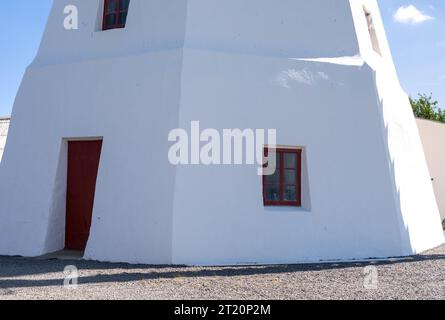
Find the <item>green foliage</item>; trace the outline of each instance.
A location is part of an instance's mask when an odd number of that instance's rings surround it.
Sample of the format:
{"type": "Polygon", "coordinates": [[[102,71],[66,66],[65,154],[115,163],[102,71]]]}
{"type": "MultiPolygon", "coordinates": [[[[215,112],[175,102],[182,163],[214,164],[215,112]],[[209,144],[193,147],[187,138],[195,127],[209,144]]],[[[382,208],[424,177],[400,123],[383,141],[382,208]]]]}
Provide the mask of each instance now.
{"type": "Polygon", "coordinates": [[[435,121],[444,122],[445,124],[445,110],[440,109],[438,106],[438,101],[432,99],[432,94],[428,95],[424,94],[419,94],[418,99],[414,99],[410,98],[410,100],[414,113],[416,117],[435,121]]]}

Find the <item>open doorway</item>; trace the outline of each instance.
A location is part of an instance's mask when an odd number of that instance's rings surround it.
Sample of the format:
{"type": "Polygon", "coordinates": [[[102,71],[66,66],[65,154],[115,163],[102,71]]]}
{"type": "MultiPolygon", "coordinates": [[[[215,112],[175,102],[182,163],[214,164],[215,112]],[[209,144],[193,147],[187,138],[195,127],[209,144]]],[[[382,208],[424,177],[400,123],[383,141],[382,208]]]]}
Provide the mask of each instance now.
{"type": "Polygon", "coordinates": [[[67,180],[66,209],[65,242],[65,250],[74,251],[84,251],[88,241],[91,226],[96,184],[102,146],[102,140],[92,140],[90,141],[68,141],[67,180]]]}

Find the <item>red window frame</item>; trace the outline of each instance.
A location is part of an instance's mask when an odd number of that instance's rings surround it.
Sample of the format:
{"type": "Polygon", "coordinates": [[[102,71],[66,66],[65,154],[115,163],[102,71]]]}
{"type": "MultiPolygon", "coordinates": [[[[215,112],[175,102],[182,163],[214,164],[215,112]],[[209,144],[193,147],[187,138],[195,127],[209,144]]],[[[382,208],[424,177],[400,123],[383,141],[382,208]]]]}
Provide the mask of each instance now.
{"type": "Polygon", "coordinates": [[[112,29],[125,28],[126,22],[127,21],[124,22],[120,21],[121,14],[125,14],[125,21],[128,14],[128,13],[130,2],[130,0],[127,8],[121,8],[121,0],[104,0],[104,5],[103,22],[102,27],[103,31],[112,29]],[[106,18],[110,15],[116,15],[115,22],[114,24],[107,24],[107,20],[106,18]],[[112,12],[108,12],[108,8],[109,8],[111,2],[116,2],[116,10],[112,12]]]}
{"type": "MultiPolygon", "coordinates": [[[[264,148],[264,155],[267,156],[270,149],[274,150],[277,154],[277,160],[280,162],[276,164],[280,171],[279,183],[267,183],[266,175],[263,173],[263,198],[264,206],[285,206],[302,207],[302,181],[301,183],[302,175],[302,149],[273,148],[264,148]],[[269,185],[279,185],[279,200],[267,200],[266,187],[269,185]],[[296,190],[296,200],[294,201],[285,200],[285,186],[295,186],[296,190]],[[285,154],[296,154],[296,162],[295,167],[289,168],[285,167],[285,162],[284,160],[285,154]],[[296,178],[296,184],[285,184],[285,172],[286,170],[290,171],[295,169],[296,178]]],[[[268,164],[264,164],[264,168],[266,168],[268,164]]]]}

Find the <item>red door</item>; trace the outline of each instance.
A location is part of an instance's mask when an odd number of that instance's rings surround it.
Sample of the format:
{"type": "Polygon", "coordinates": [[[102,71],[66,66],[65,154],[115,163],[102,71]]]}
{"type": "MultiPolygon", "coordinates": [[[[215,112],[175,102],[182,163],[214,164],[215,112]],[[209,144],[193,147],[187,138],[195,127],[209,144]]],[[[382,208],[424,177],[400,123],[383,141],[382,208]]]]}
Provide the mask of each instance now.
{"type": "Polygon", "coordinates": [[[85,250],[89,235],[91,223],[96,183],[102,145],[102,141],[68,141],[68,160],[67,183],[66,223],[66,231],[65,248],[68,250],[85,250]]]}

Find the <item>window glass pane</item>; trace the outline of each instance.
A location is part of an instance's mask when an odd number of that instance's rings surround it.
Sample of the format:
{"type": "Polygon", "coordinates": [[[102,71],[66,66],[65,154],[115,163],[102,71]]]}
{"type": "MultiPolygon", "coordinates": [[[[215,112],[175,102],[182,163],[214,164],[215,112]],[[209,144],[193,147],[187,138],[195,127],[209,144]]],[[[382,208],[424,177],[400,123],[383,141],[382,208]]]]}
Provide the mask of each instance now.
{"type": "Polygon", "coordinates": [[[286,169],[288,170],[284,170],[284,184],[287,185],[296,185],[297,179],[296,175],[296,170],[292,170],[286,169]]]}
{"type": "Polygon", "coordinates": [[[124,13],[120,13],[119,16],[119,23],[120,25],[124,25],[126,24],[127,12],[122,12],[124,13]]]}
{"type": "Polygon", "coordinates": [[[297,154],[295,153],[285,153],[284,156],[284,164],[285,168],[291,168],[295,169],[297,166],[297,154]]]}
{"type": "Polygon", "coordinates": [[[265,176],[266,184],[279,184],[280,182],[280,170],[277,169],[273,175],[267,175],[265,176]]]}
{"type": "Polygon", "coordinates": [[[117,6],[118,0],[107,0],[106,11],[106,13],[113,13],[117,11],[117,6]]]}
{"type": "Polygon", "coordinates": [[[268,152],[268,156],[272,154],[273,152],[275,153],[276,161],[276,168],[280,168],[281,163],[280,162],[280,153],[272,149],[269,149],[268,152]]]}
{"type": "Polygon", "coordinates": [[[280,159],[280,153],[276,152],[277,151],[271,151],[271,149],[265,149],[264,155],[265,157],[263,161],[265,162],[265,166],[269,168],[269,169],[273,169],[272,168],[271,164],[269,164],[269,157],[272,153],[273,152],[275,153],[275,167],[276,169],[280,169],[280,164],[281,166],[280,159]]]}
{"type": "Polygon", "coordinates": [[[120,0],[120,11],[124,11],[128,10],[130,0],[120,0]]]}
{"type": "Polygon", "coordinates": [[[294,186],[286,186],[285,189],[284,196],[284,200],[287,201],[295,201],[297,200],[296,191],[296,187],[294,186]]]}
{"type": "Polygon", "coordinates": [[[110,27],[115,25],[116,23],[116,19],[117,15],[115,14],[110,14],[105,16],[105,27],[110,27]]]}
{"type": "Polygon", "coordinates": [[[266,200],[271,201],[279,201],[280,199],[280,190],[279,185],[266,185],[266,191],[265,189],[266,196],[266,200]]]}

